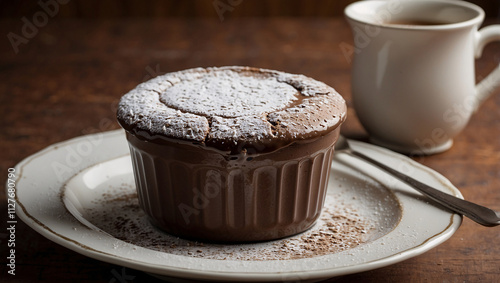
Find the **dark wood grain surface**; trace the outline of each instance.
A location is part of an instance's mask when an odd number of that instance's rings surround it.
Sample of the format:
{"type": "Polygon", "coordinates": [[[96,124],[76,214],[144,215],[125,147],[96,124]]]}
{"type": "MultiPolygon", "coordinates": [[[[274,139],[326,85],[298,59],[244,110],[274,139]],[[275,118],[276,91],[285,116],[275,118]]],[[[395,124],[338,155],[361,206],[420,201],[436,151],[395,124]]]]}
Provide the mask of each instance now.
{"type": "MultiPolygon", "coordinates": [[[[184,18],[189,17],[219,18],[219,11],[227,10],[231,12],[224,15],[228,18],[249,17],[332,17],[342,16],[345,6],[357,0],[250,0],[157,0],[150,0],[146,2],[139,0],[109,0],[105,1],[97,0],[46,0],[41,3],[55,2],[60,3],[57,18],[98,18],[102,19],[113,18],[128,18],[147,17],[151,18],[178,17],[184,18]],[[233,5],[238,7],[233,9],[233,5]]],[[[36,13],[40,8],[39,1],[5,1],[0,1],[0,17],[20,18],[36,13]]],[[[496,0],[467,0],[482,8],[488,17],[498,17],[500,13],[500,2],[496,0]]]]}
{"type": "MultiPolygon", "coordinates": [[[[24,158],[54,143],[89,133],[117,129],[114,113],[119,97],[142,81],[166,72],[201,66],[246,65],[304,74],[325,82],[336,88],[349,103],[348,121],[344,125],[343,134],[353,138],[365,140],[367,136],[359,123],[351,106],[350,81],[350,63],[338,47],[342,42],[352,44],[351,33],[344,19],[233,19],[222,21],[218,19],[127,19],[103,20],[51,18],[25,42],[19,45],[17,54],[5,36],[10,32],[21,34],[23,22],[19,18],[0,20],[0,33],[3,37],[0,49],[0,183],[5,184],[8,169],[24,158]]],[[[371,271],[330,279],[329,282],[500,282],[500,228],[484,228],[465,218],[462,226],[452,238],[439,246],[417,257],[386,267],[371,271]]],[[[0,282],[31,282],[36,281],[59,282],[157,282],[154,278],[142,272],[91,259],[53,243],[22,223],[16,226],[16,276],[7,275],[7,208],[5,192],[1,190],[0,198],[0,282]]],[[[467,128],[456,138],[453,148],[444,153],[415,159],[445,175],[460,189],[466,199],[500,210],[500,94],[498,90],[472,118],[467,128]]],[[[477,77],[482,78],[500,62],[500,44],[491,44],[485,49],[483,58],[477,61],[477,77]]],[[[500,23],[498,19],[489,19],[488,23],[500,23]]]]}

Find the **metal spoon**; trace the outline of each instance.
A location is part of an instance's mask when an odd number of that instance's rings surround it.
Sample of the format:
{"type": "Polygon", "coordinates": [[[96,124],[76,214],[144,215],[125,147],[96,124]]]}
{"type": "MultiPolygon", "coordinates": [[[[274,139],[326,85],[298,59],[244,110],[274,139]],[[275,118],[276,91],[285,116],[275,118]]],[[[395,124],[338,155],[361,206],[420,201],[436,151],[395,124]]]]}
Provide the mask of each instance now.
{"type": "Polygon", "coordinates": [[[386,171],[398,179],[404,182],[441,205],[451,210],[452,211],[465,216],[482,225],[489,227],[500,225],[500,214],[490,209],[456,197],[438,190],[420,182],[385,165],[351,148],[347,139],[341,136],[335,146],[335,151],[346,153],[359,158],[386,171]]]}

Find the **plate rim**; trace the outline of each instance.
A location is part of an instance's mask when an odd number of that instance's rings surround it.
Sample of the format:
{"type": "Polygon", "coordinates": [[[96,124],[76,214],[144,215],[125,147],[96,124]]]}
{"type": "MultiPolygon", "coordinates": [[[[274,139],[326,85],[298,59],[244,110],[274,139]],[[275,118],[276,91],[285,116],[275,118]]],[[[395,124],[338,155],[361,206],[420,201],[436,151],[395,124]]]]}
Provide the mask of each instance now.
{"type": "MultiPolygon", "coordinates": [[[[194,279],[219,280],[259,281],[270,280],[283,280],[289,277],[305,279],[323,279],[371,270],[391,265],[422,254],[449,239],[458,229],[462,222],[462,216],[450,212],[450,221],[446,228],[430,237],[418,245],[381,258],[355,265],[303,271],[269,272],[233,272],[206,270],[196,270],[174,266],[168,266],[161,264],[152,264],[135,260],[101,250],[97,250],[79,242],[61,235],[47,226],[29,212],[16,193],[15,197],[16,203],[16,213],[22,221],[44,237],[58,244],[83,255],[102,261],[127,267],[162,276],[168,276],[194,279]]],[[[25,158],[14,167],[19,174],[16,175],[17,190],[24,174],[23,170],[31,161],[65,146],[75,143],[90,136],[103,135],[104,139],[120,135],[125,138],[123,129],[80,136],[53,144],[25,158]]],[[[424,171],[440,182],[458,197],[463,198],[460,192],[449,180],[439,173],[405,156],[375,145],[359,142],[353,142],[363,144],[385,155],[408,162],[413,166],[424,171]]],[[[120,157],[122,154],[115,154],[111,157],[97,162],[101,163],[120,157]]],[[[75,175],[65,178],[63,185],[75,175]]],[[[72,214],[66,210],[69,215],[74,218],[72,214]]]]}

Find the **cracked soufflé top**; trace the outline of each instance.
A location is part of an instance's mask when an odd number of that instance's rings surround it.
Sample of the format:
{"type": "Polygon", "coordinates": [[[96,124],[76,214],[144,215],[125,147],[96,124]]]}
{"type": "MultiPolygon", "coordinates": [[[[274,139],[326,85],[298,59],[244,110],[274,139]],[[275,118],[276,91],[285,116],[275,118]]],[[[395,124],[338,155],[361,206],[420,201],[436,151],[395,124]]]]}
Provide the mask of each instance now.
{"type": "Polygon", "coordinates": [[[337,128],[346,118],[346,105],[344,100],[334,89],[323,83],[305,76],[264,69],[245,67],[221,67],[219,68],[196,68],[162,75],[141,84],[123,96],[118,105],[117,118],[122,127],[133,134],[149,141],[174,140],[192,142],[235,153],[248,148],[254,148],[257,152],[270,151],[293,142],[314,138],[325,134],[337,128]]]}

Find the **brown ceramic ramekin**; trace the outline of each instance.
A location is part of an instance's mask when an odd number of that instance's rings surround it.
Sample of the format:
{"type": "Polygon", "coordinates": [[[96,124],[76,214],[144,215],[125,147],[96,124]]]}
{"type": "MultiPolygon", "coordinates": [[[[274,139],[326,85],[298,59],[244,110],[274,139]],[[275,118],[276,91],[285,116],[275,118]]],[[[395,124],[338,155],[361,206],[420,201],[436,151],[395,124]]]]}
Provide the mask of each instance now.
{"type": "Polygon", "coordinates": [[[130,147],[139,202],[153,224],[171,234],[200,241],[239,242],[270,240],[297,234],[310,228],[316,221],[322,210],[335,143],[338,138],[341,124],[345,119],[346,106],[341,96],[331,87],[307,77],[268,70],[244,67],[224,67],[220,68],[194,69],[166,74],[143,84],[122,97],[117,114],[118,120],[125,130],[130,147]]]}

